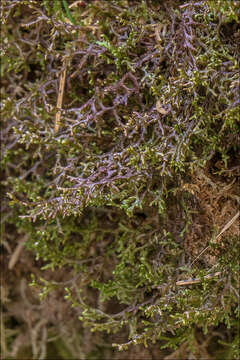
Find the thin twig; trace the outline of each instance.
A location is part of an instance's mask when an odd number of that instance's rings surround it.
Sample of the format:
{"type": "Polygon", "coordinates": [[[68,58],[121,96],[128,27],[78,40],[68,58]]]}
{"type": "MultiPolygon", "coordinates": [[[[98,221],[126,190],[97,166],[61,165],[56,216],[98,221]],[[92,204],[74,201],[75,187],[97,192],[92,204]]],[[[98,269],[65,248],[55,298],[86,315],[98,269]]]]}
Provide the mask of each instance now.
{"type": "Polygon", "coordinates": [[[69,9],[74,8],[72,7],[77,7],[77,6],[82,4],[82,0],[78,0],[76,1],[70,5],[69,4],[69,9]]]}
{"type": "Polygon", "coordinates": [[[10,258],[8,265],[8,269],[11,270],[13,269],[18,260],[20,256],[20,254],[24,247],[25,243],[27,239],[27,238],[25,235],[19,242],[10,258]]]}
{"type": "Polygon", "coordinates": [[[66,74],[67,66],[68,62],[66,58],[63,62],[63,69],[60,76],[59,86],[59,90],[57,102],[57,108],[58,110],[56,114],[55,123],[55,132],[57,133],[59,129],[61,120],[61,111],[63,100],[64,91],[66,76],[66,74]]]}
{"type": "MultiPolygon", "coordinates": [[[[176,283],[177,286],[186,285],[194,284],[197,283],[201,282],[201,279],[199,278],[192,278],[194,279],[190,279],[178,281],[176,283]]],[[[218,276],[222,273],[220,272],[216,272],[212,274],[209,274],[203,277],[205,279],[210,279],[216,276],[218,276]]]]}
{"type": "MultiPolygon", "coordinates": [[[[239,216],[240,212],[237,212],[233,218],[225,225],[221,231],[216,237],[215,241],[234,223],[239,216]]],[[[192,278],[194,279],[190,279],[178,281],[176,283],[177,286],[188,285],[189,285],[201,282],[201,279],[199,278],[192,278]]],[[[210,246],[209,244],[205,249],[201,251],[201,252],[195,259],[191,264],[190,266],[192,266],[199,258],[210,246]]],[[[204,279],[208,279],[212,278],[221,274],[220,272],[215,272],[215,273],[204,276],[204,279]]]]}
{"type": "MultiPolygon", "coordinates": [[[[239,216],[240,212],[237,212],[237,213],[224,227],[221,231],[216,237],[215,241],[232,225],[239,216]]],[[[199,258],[210,246],[209,244],[206,248],[201,251],[201,252],[194,260],[190,265],[191,267],[199,258]]]]}

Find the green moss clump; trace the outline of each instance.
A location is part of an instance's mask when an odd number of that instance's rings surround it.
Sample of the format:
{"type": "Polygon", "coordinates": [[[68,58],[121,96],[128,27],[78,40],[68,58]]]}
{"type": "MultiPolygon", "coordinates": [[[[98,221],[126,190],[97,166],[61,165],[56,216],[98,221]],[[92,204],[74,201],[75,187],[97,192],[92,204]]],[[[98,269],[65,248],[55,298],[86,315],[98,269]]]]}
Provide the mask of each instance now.
{"type": "MultiPolygon", "coordinates": [[[[239,267],[236,222],[229,224],[236,214],[239,201],[236,178],[239,174],[239,73],[237,40],[239,36],[239,3],[235,1],[170,2],[122,0],[112,1],[26,1],[4,0],[3,4],[2,49],[2,142],[3,194],[3,208],[6,214],[3,222],[5,242],[14,243],[17,234],[27,234],[26,248],[34,254],[37,264],[32,283],[39,291],[42,302],[59,292],[59,302],[71,303],[76,312],[68,316],[78,323],[73,330],[76,343],[65,346],[73,356],[81,356],[75,346],[79,342],[78,331],[84,339],[86,329],[110,334],[115,348],[128,352],[132,345],[153,347],[157,341],[158,357],[173,353],[199,357],[238,358],[238,277],[239,267]],[[59,86],[65,70],[66,77],[62,103],[59,110],[59,86]],[[178,287],[177,281],[191,278],[200,280],[196,283],[178,287]],[[196,257],[209,244],[207,251],[195,262],[196,257]],[[58,132],[56,130],[56,117],[61,113],[58,132]],[[63,280],[57,279],[60,272],[63,280]]],[[[95,360],[96,346],[83,351],[95,360]]],[[[51,327],[51,316],[46,315],[46,328],[51,327]]],[[[103,346],[97,353],[107,356],[103,346]]],[[[40,356],[34,344],[35,356],[40,356]]],[[[54,334],[59,333],[55,322],[54,334]]]]}

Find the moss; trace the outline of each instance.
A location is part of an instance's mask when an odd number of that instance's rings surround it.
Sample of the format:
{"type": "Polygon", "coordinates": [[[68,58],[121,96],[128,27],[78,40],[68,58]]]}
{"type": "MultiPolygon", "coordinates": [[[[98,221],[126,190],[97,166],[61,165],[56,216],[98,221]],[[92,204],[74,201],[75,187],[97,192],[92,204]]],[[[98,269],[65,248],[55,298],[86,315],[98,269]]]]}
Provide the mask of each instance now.
{"type": "MultiPolygon", "coordinates": [[[[235,1],[169,2],[147,1],[57,1],[5,1],[3,2],[2,115],[3,121],[2,136],[3,150],[2,155],[4,206],[4,225],[9,231],[2,242],[15,247],[14,239],[23,234],[27,235],[26,247],[34,256],[32,287],[37,289],[43,304],[57,293],[60,310],[66,303],[74,306],[68,317],[79,325],[63,327],[70,336],[60,352],[80,356],[77,333],[87,338],[86,329],[110,335],[115,347],[129,354],[132,345],[136,345],[136,355],[143,344],[154,350],[157,341],[158,357],[172,353],[201,357],[221,356],[237,358],[237,296],[239,268],[236,221],[230,223],[236,214],[239,197],[237,193],[239,124],[238,71],[239,3],[235,1]],[[65,68],[66,76],[59,131],[56,131],[55,119],[59,111],[59,86],[65,68]],[[178,286],[177,281],[190,278],[200,279],[192,285],[178,286]],[[207,276],[217,272],[215,278],[207,276]]],[[[82,351],[90,358],[97,358],[96,351],[103,356],[111,356],[103,346],[92,345],[82,351]]],[[[48,330],[54,322],[54,333],[64,338],[52,316],[43,312],[48,330]]],[[[39,356],[40,345],[32,344],[35,357],[39,356]]]]}

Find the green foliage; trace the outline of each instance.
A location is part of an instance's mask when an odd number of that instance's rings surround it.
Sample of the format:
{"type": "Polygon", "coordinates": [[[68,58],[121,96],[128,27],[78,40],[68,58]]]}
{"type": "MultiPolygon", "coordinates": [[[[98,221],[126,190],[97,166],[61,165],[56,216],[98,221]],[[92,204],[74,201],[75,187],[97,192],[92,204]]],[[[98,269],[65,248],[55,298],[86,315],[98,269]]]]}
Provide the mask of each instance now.
{"type": "Polygon", "coordinates": [[[214,267],[206,258],[193,267],[189,265],[194,257],[186,245],[187,236],[191,237],[190,246],[194,247],[194,230],[198,231],[202,239],[212,238],[215,223],[210,231],[205,225],[210,216],[199,191],[185,193],[184,188],[203,168],[206,178],[217,179],[228,186],[235,179],[239,166],[235,164],[239,147],[239,118],[237,44],[238,2],[224,0],[187,3],[178,0],[168,8],[156,1],[91,1],[77,7],[70,7],[73,1],[45,1],[39,2],[4,1],[1,74],[3,80],[2,105],[3,131],[3,153],[1,163],[4,173],[3,190],[7,195],[4,199],[7,226],[13,226],[16,233],[28,234],[27,247],[41,264],[41,277],[33,279],[32,285],[41,288],[41,301],[63,285],[65,298],[79,311],[79,321],[93,332],[101,331],[113,334],[124,331],[129,335],[125,343],[112,344],[120,350],[126,350],[132,345],[159,343],[161,348],[175,351],[187,342],[187,351],[200,357],[197,330],[214,338],[214,329],[221,328],[223,333],[219,353],[227,359],[238,357],[237,333],[238,277],[239,267],[237,238],[232,234],[223,236],[221,243],[210,245],[215,257],[214,267]],[[66,81],[62,107],[60,131],[55,130],[59,81],[66,65],[66,81]],[[60,282],[43,278],[49,268],[53,273],[64,269],[72,278],[60,282]],[[179,278],[200,278],[199,283],[182,287],[175,284],[179,278]],[[195,213],[204,220],[194,229],[195,213]],[[205,278],[211,272],[220,272],[220,277],[205,278]],[[17,30],[13,36],[15,22],[17,30]]]}

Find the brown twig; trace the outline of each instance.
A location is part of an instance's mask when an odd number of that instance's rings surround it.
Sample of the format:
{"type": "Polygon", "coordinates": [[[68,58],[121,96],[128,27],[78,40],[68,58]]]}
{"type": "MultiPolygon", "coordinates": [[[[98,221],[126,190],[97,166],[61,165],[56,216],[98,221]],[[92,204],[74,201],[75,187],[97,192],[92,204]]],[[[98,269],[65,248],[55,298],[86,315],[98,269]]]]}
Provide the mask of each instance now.
{"type": "Polygon", "coordinates": [[[25,235],[18,243],[18,244],[15,249],[9,261],[8,265],[8,269],[11,270],[13,269],[18,260],[20,256],[20,254],[24,247],[25,243],[27,239],[27,238],[25,235]]]}
{"type": "MultiPolygon", "coordinates": [[[[227,223],[216,237],[215,241],[234,223],[239,216],[240,212],[237,212],[233,218],[227,223]]],[[[192,278],[194,279],[190,279],[178,281],[176,283],[177,286],[188,285],[189,285],[201,282],[201,279],[199,278],[192,278]]],[[[207,279],[212,278],[221,274],[220,272],[215,272],[215,273],[204,276],[204,279],[207,279]]],[[[192,266],[201,255],[208,249],[210,245],[208,245],[194,260],[191,264],[190,266],[192,266]]]]}
{"type": "MultiPolygon", "coordinates": [[[[188,285],[195,284],[201,282],[201,279],[199,278],[194,278],[192,279],[193,278],[185,280],[177,281],[176,284],[177,286],[188,285]]],[[[220,272],[216,272],[212,274],[209,274],[203,277],[205,279],[210,279],[216,276],[218,276],[222,273],[220,272]]]]}
{"type": "MultiPolygon", "coordinates": [[[[216,237],[215,241],[232,225],[239,216],[240,212],[236,212],[238,213],[225,225],[221,231],[216,237]]],[[[192,266],[197,260],[210,246],[209,244],[206,248],[201,251],[201,252],[194,260],[191,264],[190,266],[192,266]]]]}
{"type": "Polygon", "coordinates": [[[60,76],[59,86],[59,90],[57,102],[57,108],[58,110],[56,114],[55,123],[55,132],[57,133],[59,129],[61,120],[61,111],[63,100],[64,90],[66,77],[66,73],[68,61],[65,59],[63,62],[63,69],[60,76]]]}

